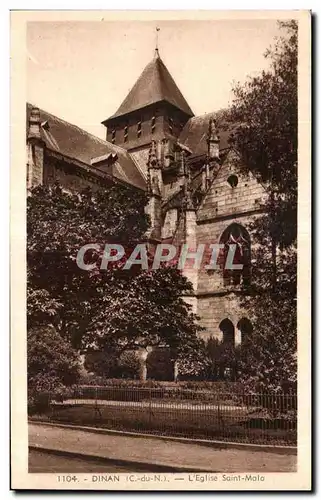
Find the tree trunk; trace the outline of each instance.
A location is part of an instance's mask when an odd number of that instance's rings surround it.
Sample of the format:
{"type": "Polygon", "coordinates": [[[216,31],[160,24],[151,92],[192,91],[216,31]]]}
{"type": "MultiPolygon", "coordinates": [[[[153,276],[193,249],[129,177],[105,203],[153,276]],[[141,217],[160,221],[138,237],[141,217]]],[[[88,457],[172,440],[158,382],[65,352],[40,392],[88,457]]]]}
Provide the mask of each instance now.
{"type": "Polygon", "coordinates": [[[147,377],[147,367],[146,362],[148,354],[149,354],[147,350],[145,349],[141,349],[138,351],[138,355],[140,363],[139,377],[141,381],[146,381],[147,377]]]}

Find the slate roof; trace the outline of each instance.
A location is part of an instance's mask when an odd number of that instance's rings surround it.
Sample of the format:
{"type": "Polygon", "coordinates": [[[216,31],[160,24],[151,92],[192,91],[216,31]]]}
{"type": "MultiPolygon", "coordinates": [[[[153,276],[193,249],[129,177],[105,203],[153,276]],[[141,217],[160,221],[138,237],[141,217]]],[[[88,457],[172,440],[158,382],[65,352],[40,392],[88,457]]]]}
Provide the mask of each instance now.
{"type": "Polygon", "coordinates": [[[176,84],[159,55],[157,50],[154,59],[147,65],[131,90],[114,115],[112,115],[109,119],[115,118],[129,113],[155,103],[165,101],[173,105],[190,116],[195,116],[176,84]]]}
{"type": "MultiPolygon", "coordinates": [[[[115,177],[122,181],[146,190],[146,182],[135,163],[126,150],[101,139],[76,126],[49,113],[40,109],[40,116],[42,124],[41,131],[42,138],[45,142],[47,147],[52,150],[91,166],[91,159],[110,154],[117,154],[118,158],[114,165],[114,173],[115,177]]],[[[32,105],[27,103],[27,131],[28,129],[29,118],[32,105]]]]}
{"type": "Polygon", "coordinates": [[[220,150],[223,150],[229,147],[228,140],[233,128],[232,124],[229,121],[227,110],[219,110],[221,111],[209,113],[203,115],[190,118],[184,127],[179,137],[179,142],[186,146],[193,151],[192,156],[197,156],[207,154],[207,138],[209,121],[213,117],[217,123],[218,133],[220,140],[220,150]]]}

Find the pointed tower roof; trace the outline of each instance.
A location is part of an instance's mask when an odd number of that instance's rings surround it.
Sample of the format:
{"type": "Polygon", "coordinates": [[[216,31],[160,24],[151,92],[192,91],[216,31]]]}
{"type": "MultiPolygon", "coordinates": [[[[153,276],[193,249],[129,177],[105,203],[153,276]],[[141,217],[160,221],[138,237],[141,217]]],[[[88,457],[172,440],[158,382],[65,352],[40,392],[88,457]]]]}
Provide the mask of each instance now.
{"type": "Polygon", "coordinates": [[[154,58],[145,68],[133,87],[114,115],[109,118],[115,118],[129,113],[158,102],[166,101],[182,111],[191,117],[194,115],[188,104],[176,84],[159,55],[158,49],[156,49],[154,58]]]}

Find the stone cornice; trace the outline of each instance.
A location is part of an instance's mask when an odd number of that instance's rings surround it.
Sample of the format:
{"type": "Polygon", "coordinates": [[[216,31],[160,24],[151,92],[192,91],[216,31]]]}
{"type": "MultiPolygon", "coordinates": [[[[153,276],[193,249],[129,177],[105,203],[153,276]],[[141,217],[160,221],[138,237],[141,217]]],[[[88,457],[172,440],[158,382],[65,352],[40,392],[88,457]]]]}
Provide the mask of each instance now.
{"type": "Polygon", "coordinates": [[[242,217],[247,216],[251,216],[257,214],[261,214],[265,212],[265,208],[259,208],[255,209],[249,210],[248,211],[229,213],[228,214],[224,214],[197,220],[197,225],[199,225],[216,222],[224,220],[233,220],[233,219],[242,217]]]}

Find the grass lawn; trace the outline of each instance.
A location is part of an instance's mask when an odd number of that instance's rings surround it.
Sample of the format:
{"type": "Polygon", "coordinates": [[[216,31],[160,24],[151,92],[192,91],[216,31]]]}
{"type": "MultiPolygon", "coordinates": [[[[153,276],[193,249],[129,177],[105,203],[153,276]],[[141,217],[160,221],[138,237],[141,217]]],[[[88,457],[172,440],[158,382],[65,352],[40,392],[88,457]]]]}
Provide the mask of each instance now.
{"type": "Polygon", "coordinates": [[[258,415],[250,412],[246,408],[240,409],[233,407],[216,407],[212,405],[185,406],[173,405],[148,405],[116,403],[109,401],[107,405],[83,404],[71,404],[55,405],[50,413],[41,416],[42,419],[49,419],[56,422],[80,425],[87,425],[105,428],[175,436],[189,437],[264,444],[294,445],[296,441],[296,430],[290,421],[286,427],[282,429],[279,421],[265,420],[258,415]]]}

